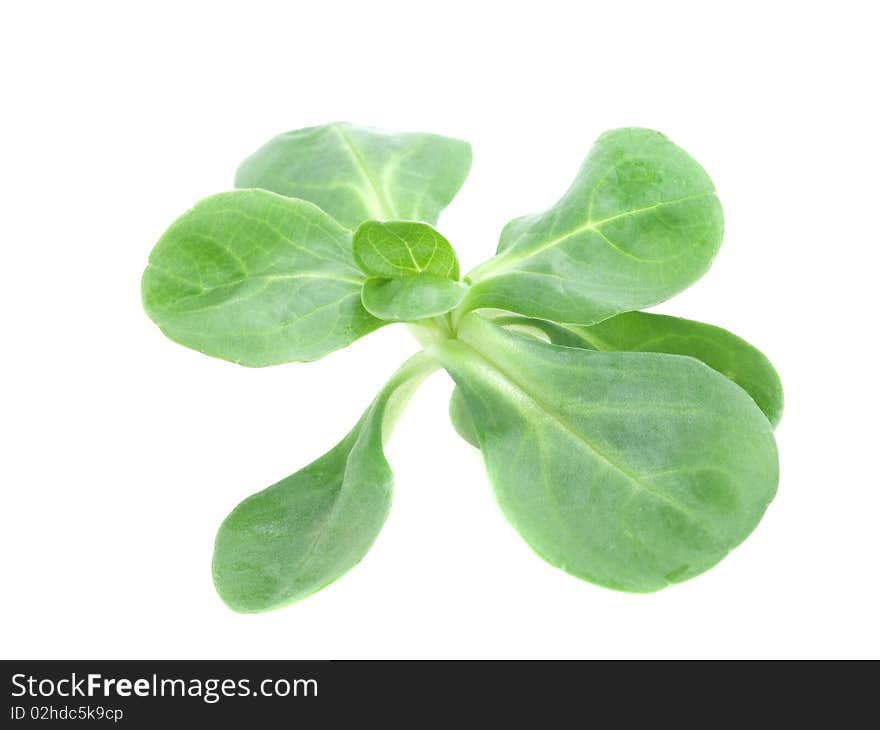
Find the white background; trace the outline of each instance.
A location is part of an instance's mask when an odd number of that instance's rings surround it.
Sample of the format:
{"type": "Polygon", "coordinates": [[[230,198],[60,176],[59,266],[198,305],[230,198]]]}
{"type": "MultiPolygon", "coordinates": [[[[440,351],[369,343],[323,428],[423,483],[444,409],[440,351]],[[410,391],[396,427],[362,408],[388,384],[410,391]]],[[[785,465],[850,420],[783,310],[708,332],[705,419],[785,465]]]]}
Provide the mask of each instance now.
{"type": "Polygon", "coordinates": [[[2,275],[3,415],[0,654],[5,658],[878,657],[880,489],[877,471],[878,132],[876,22],[869,3],[780,3],[474,2],[7,3],[0,14],[2,275]],[[334,120],[459,136],[475,146],[473,173],[439,225],[459,251],[464,270],[491,255],[506,220],[548,206],[564,191],[594,138],[607,128],[635,124],[662,130],[694,155],[711,173],[726,211],[726,240],[711,272],[690,290],[657,309],[726,326],[763,348],[782,374],[788,406],[778,434],[782,476],[778,496],[753,536],[713,571],[654,595],[626,595],[585,584],[541,562],[504,520],[490,492],[478,453],[455,437],[445,414],[450,381],[440,372],[417,394],[388,451],[397,490],[390,520],[366,559],[339,582],[301,603],[270,614],[242,616],[229,611],[214,594],[209,567],[215,529],[238,500],[307,464],[342,438],[388,375],[417,346],[403,327],[388,327],[319,362],[252,370],[209,358],[167,341],[140,309],[139,278],[151,247],[167,225],[202,196],[230,188],[235,165],[276,132],[334,120]]]}

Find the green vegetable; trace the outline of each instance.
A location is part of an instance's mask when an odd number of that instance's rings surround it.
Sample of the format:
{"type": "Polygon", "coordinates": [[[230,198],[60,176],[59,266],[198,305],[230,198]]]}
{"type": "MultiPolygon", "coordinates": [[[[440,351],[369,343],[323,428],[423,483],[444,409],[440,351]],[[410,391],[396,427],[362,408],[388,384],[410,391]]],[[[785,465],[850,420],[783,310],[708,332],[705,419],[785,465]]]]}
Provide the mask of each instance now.
{"type": "Polygon", "coordinates": [[[632,591],[652,591],[693,576],[711,567],[753,530],[774,495],[778,476],[776,450],[770,423],[743,389],[693,358],[651,353],[603,352],[555,346],[510,333],[475,315],[464,318],[456,336],[427,348],[450,371],[464,395],[499,503],[512,523],[540,556],[574,575],[609,587],[632,591]]]}
{"type": "Polygon", "coordinates": [[[459,263],[454,250],[448,241],[428,224],[405,221],[380,222],[366,221],[357,228],[352,244],[354,257],[361,269],[369,276],[397,278],[426,274],[453,279],[459,279],[459,263]]]}
{"type": "Polygon", "coordinates": [[[362,296],[363,306],[373,315],[386,321],[415,321],[440,315],[450,311],[460,304],[468,289],[467,285],[459,281],[459,264],[454,250],[447,240],[430,226],[424,223],[403,221],[382,222],[366,221],[359,226],[352,241],[354,257],[363,272],[372,277],[364,285],[362,296]]]}
{"type": "Polygon", "coordinates": [[[244,612],[266,611],[310,595],[342,575],[362,559],[379,533],[390,508],[393,477],[382,450],[404,406],[423,379],[439,366],[421,352],[409,360],[388,382],[351,432],[334,448],[307,467],[241,502],[224,521],[217,536],[213,561],[214,582],[220,595],[232,609],[244,612]]]}
{"type": "Polygon", "coordinates": [[[344,226],[353,230],[363,221],[371,219],[417,220],[432,223],[455,196],[468,174],[471,163],[471,145],[461,141],[430,134],[390,134],[345,123],[336,123],[289,132],[275,137],[241,164],[234,180],[237,188],[261,188],[283,195],[313,202],[344,226]]]}
{"type": "Polygon", "coordinates": [[[393,134],[337,123],[277,136],[241,165],[235,191],[208,197],[175,221],[154,248],[142,281],[144,309],[170,339],[209,354],[253,367],[318,358],[389,322],[406,322],[423,349],[398,370],[353,429],[335,448],[302,470],[244,500],[223,522],[216,541],[212,571],[218,592],[231,608],[244,612],[265,611],[301,599],[337,579],[362,559],[376,538],[390,507],[392,476],[382,449],[410,395],[433,370],[443,367],[455,380],[449,414],[460,435],[481,449],[498,502],[521,536],[548,562],[590,582],[626,591],[649,592],[694,576],[716,564],[754,529],[777,490],[778,466],[773,430],[782,415],[783,394],[778,375],[764,354],[727,330],[693,321],[637,311],[683,290],[707,270],[721,242],[723,216],[711,180],[690,156],[656,131],[619,128],[600,137],[565,196],[548,211],[516,219],[504,228],[496,255],[461,279],[456,251],[432,225],[463,183],[471,162],[467,143],[427,134],[393,134]]]}
{"type": "MultiPolygon", "coordinates": [[[[719,327],[684,319],[641,312],[631,312],[614,317],[591,327],[563,325],[517,316],[495,316],[494,322],[520,331],[536,333],[554,344],[604,351],[650,352],[687,355],[703,362],[740,385],[756,402],[774,427],[782,419],[783,393],[779,376],[767,358],[758,350],[737,336],[719,327]]],[[[463,396],[455,389],[450,402],[450,417],[458,433],[475,447],[479,445],[463,396]]]]}
{"type": "Polygon", "coordinates": [[[318,359],[384,324],[361,305],[361,291],[365,278],[352,257],[350,233],[312,203],[259,190],[243,190],[218,194],[205,199],[175,221],[154,247],[141,283],[145,311],[170,339],[205,353],[252,367],[318,359]]]}
{"type": "Polygon", "coordinates": [[[363,306],[374,316],[392,322],[421,320],[443,314],[452,310],[463,300],[468,288],[465,283],[430,275],[397,279],[371,278],[365,282],[362,294],[363,306]]]}
{"type": "Polygon", "coordinates": [[[721,208],[708,175],[696,161],[661,134],[644,129],[620,129],[602,134],[583,164],[573,184],[557,204],[543,213],[515,219],[503,229],[497,255],[477,268],[468,276],[475,285],[468,300],[469,308],[494,307],[563,323],[592,325],[615,314],[654,305],[685,289],[708,269],[720,245],[723,227],[721,208]]]}

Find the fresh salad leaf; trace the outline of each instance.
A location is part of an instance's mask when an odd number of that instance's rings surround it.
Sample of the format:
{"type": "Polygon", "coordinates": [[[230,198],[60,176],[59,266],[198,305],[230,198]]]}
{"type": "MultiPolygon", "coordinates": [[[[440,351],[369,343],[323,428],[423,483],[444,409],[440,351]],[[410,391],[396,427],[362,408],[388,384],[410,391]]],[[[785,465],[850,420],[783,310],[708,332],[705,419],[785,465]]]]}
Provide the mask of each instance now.
{"type": "Polygon", "coordinates": [[[364,276],[351,257],[351,234],[313,204],[260,190],[242,190],[209,196],[176,220],[155,246],[142,280],[143,303],[148,314],[170,339],[213,356],[251,366],[265,366],[287,362],[314,360],[346,345],[382,325],[382,321],[367,313],[360,300],[364,276]]]}
{"type": "Polygon", "coordinates": [[[468,143],[442,136],[419,133],[396,134],[340,122],[292,131],[273,138],[241,164],[234,179],[236,188],[262,188],[282,195],[312,201],[344,226],[352,230],[365,220],[407,219],[433,223],[458,192],[471,167],[471,149],[468,143]]]}
{"type": "Polygon", "coordinates": [[[438,365],[421,352],[405,364],[388,382],[349,434],[334,448],[307,467],[241,502],[223,522],[217,535],[212,566],[215,585],[222,599],[234,610],[242,612],[265,611],[301,599],[331,583],[361,561],[374,542],[387,517],[391,502],[393,475],[382,450],[401,411],[416,388],[438,365]]]}
{"type": "Polygon", "coordinates": [[[611,318],[591,327],[565,326],[567,332],[597,350],[613,351],[652,352],[687,355],[700,360],[738,384],[753,398],[774,427],[781,421],[784,397],[780,378],[774,367],[763,353],[738,336],[720,327],[682,318],[643,312],[631,312],[611,318]]]}
{"type": "MultiPolygon", "coordinates": [[[[756,348],[732,333],[719,327],[681,318],[642,312],[633,312],[616,316],[591,327],[564,325],[518,316],[499,316],[492,319],[494,323],[541,337],[554,344],[606,351],[653,352],[691,356],[703,362],[738,384],[754,399],[774,428],[781,420],[784,398],[780,378],[770,361],[756,348]]],[[[469,414],[461,396],[455,389],[450,402],[450,417],[457,432],[472,445],[478,446],[469,414]]]]}
{"type": "Polygon", "coordinates": [[[771,425],[751,398],[731,381],[693,358],[653,353],[602,352],[556,346],[508,332],[482,318],[470,316],[463,320],[456,337],[428,349],[452,373],[468,406],[496,495],[506,515],[536,552],[552,564],[586,580],[617,589],[638,592],[653,591],[697,575],[718,562],[754,529],[775,493],[778,475],[777,455],[771,425]]]}
{"type": "Polygon", "coordinates": [[[459,276],[459,263],[454,250],[447,240],[429,225],[410,221],[366,221],[359,226],[353,238],[353,252],[355,260],[366,275],[387,278],[400,278],[426,274],[457,280],[459,276]]]}
{"type": "Polygon", "coordinates": [[[722,213],[711,179],[695,160],[657,131],[629,127],[605,133],[597,141],[567,193],[549,211],[512,220],[503,231],[496,256],[473,270],[467,278],[475,284],[467,301],[468,309],[492,307],[562,323],[592,325],[613,315],[654,305],[685,289],[705,273],[719,249],[723,228],[722,213]]]}
{"type": "Polygon", "coordinates": [[[426,274],[401,278],[371,278],[365,283],[362,294],[362,301],[366,309],[373,315],[386,321],[399,322],[410,322],[434,317],[449,312],[459,305],[467,293],[468,286],[462,282],[426,274]]]}
{"type": "Polygon", "coordinates": [[[365,308],[373,315],[387,321],[415,321],[440,315],[450,311],[459,305],[468,290],[467,285],[458,281],[459,271],[458,259],[452,247],[444,237],[427,224],[407,221],[366,221],[359,226],[353,238],[354,257],[363,272],[371,277],[364,285],[362,299],[365,308]]]}

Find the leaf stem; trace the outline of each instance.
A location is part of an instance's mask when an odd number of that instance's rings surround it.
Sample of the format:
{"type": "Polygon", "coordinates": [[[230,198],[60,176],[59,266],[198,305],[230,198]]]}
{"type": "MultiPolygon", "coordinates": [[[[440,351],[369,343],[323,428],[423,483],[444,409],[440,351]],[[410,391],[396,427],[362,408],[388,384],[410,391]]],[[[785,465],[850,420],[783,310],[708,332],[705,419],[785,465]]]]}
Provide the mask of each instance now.
{"type": "Polygon", "coordinates": [[[416,322],[407,323],[407,327],[423,348],[427,350],[433,345],[438,343],[455,337],[455,333],[450,316],[448,314],[434,317],[416,322]]]}
{"type": "Polygon", "coordinates": [[[383,445],[387,443],[400,416],[414,393],[425,379],[440,367],[440,362],[423,350],[412,356],[400,366],[383,389],[373,406],[384,398],[382,421],[382,439],[383,445]]]}

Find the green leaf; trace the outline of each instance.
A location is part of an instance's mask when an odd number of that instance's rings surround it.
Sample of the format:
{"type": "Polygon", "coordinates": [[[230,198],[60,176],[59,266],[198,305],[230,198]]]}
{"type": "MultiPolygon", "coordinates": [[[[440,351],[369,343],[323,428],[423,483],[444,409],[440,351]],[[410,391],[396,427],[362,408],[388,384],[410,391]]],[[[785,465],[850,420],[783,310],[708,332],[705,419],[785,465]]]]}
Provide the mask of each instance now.
{"type": "Polygon", "coordinates": [[[428,348],[453,375],[467,403],[496,495],[506,515],[536,552],[552,564],[586,580],[617,589],[640,592],[655,590],[701,573],[719,561],[754,529],[775,493],[778,476],[777,454],[770,423],[742,388],[693,358],[654,353],[602,352],[552,345],[504,330],[472,314],[463,320],[458,337],[428,348]]]}
{"type": "Polygon", "coordinates": [[[392,221],[388,222],[366,221],[360,225],[354,235],[352,244],[355,261],[368,276],[388,278],[398,278],[428,274],[450,279],[459,279],[459,265],[454,249],[442,235],[427,224],[407,221],[392,221]]]}
{"type": "Polygon", "coordinates": [[[344,123],[334,123],[289,132],[275,137],[244,161],[237,171],[235,185],[239,188],[262,188],[283,195],[312,201],[343,225],[353,230],[363,221],[371,219],[398,219],[419,220],[433,223],[459,190],[468,174],[471,163],[471,149],[469,143],[445,137],[421,133],[394,134],[344,123]]]}
{"type": "Polygon", "coordinates": [[[616,314],[652,306],[685,289],[708,269],[720,245],[723,227],[721,208],[708,175],[696,161],[660,133],[634,128],[609,131],[598,139],[568,191],[550,210],[513,220],[502,232],[497,255],[471,272],[467,278],[475,284],[466,303],[467,309],[496,308],[563,323],[591,325],[616,314]]]}
{"type": "MultiPolygon", "coordinates": [[[[775,429],[781,419],[784,399],[782,385],[778,374],[766,356],[756,348],[734,334],[719,327],[690,320],[651,313],[633,312],[619,315],[591,327],[560,325],[541,320],[515,316],[500,316],[491,320],[496,324],[539,333],[554,344],[606,351],[652,352],[684,355],[696,358],[732,380],[745,390],[755,401],[775,429]]],[[[455,408],[455,418],[461,420],[467,417],[466,410],[460,406],[455,408]]],[[[467,424],[455,423],[456,431],[470,431],[467,424]]]]}
{"type": "Polygon", "coordinates": [[[210,355],[250,366],[266,366],[285,362],[314,360],[346,345],[384,324],[362,308],[361,291],[364,278],[351,255],[351,234],[313,204],[260,190],[244,190],[218,194],[201,201],[172,224],[153,249],[142,282],[143,304],[150,317],[170,339],[210,355]]]}
{"type": "Polygon", "coordinates": [[[407,221],[393,221],[389,222],[367,221],[359,226],[353,238],[353,255],[362,271],[371,277],[363,287],[362,302],[369,312],[385,321],[415,321],[443,314],[455,308],[463,299],[468,289],[467,285],[458,281],[459,270],[457,257],[452,247],[444,237],[427,224],[407,221]]]}
{"type": "Polygon", "coordinates": [[[755,401],[775,429],[781,419],[784,399],[779,375],[766,356],[749,343],[732,333],[719,327],[695,321],[663,315],[639,312],[633,312],[617,316],[591,327],[565,326],[567,332],[597,350],[612,351],[652,352],[685,355],[696,358],[727,377],[744,389],[755,401]]]}
{"type": "Polygon", "coordinates": [[[382,448],[409,397],[437,365],[423,354],[417,354],[401,367],[372,403],[353,430],[336,447],[300,471],[241,502],[223,522],[216,538],[212,567],[215,586],[222,599],[238,612],[259,612],[281,607],[314,593],[343,575],[363,558],[375,540],[388,515],[392,493],[393,477],[382,448]]]}
{"type": "Polygon", "coordinates": [[[469,287],[462,282],[427,274],[396,279],[370,278],[364,285],[362,293],[362,301],[365,308],[373,315],[389,322],[415,321],[443,314],[452,310],[462,301],[469,287]]]}

